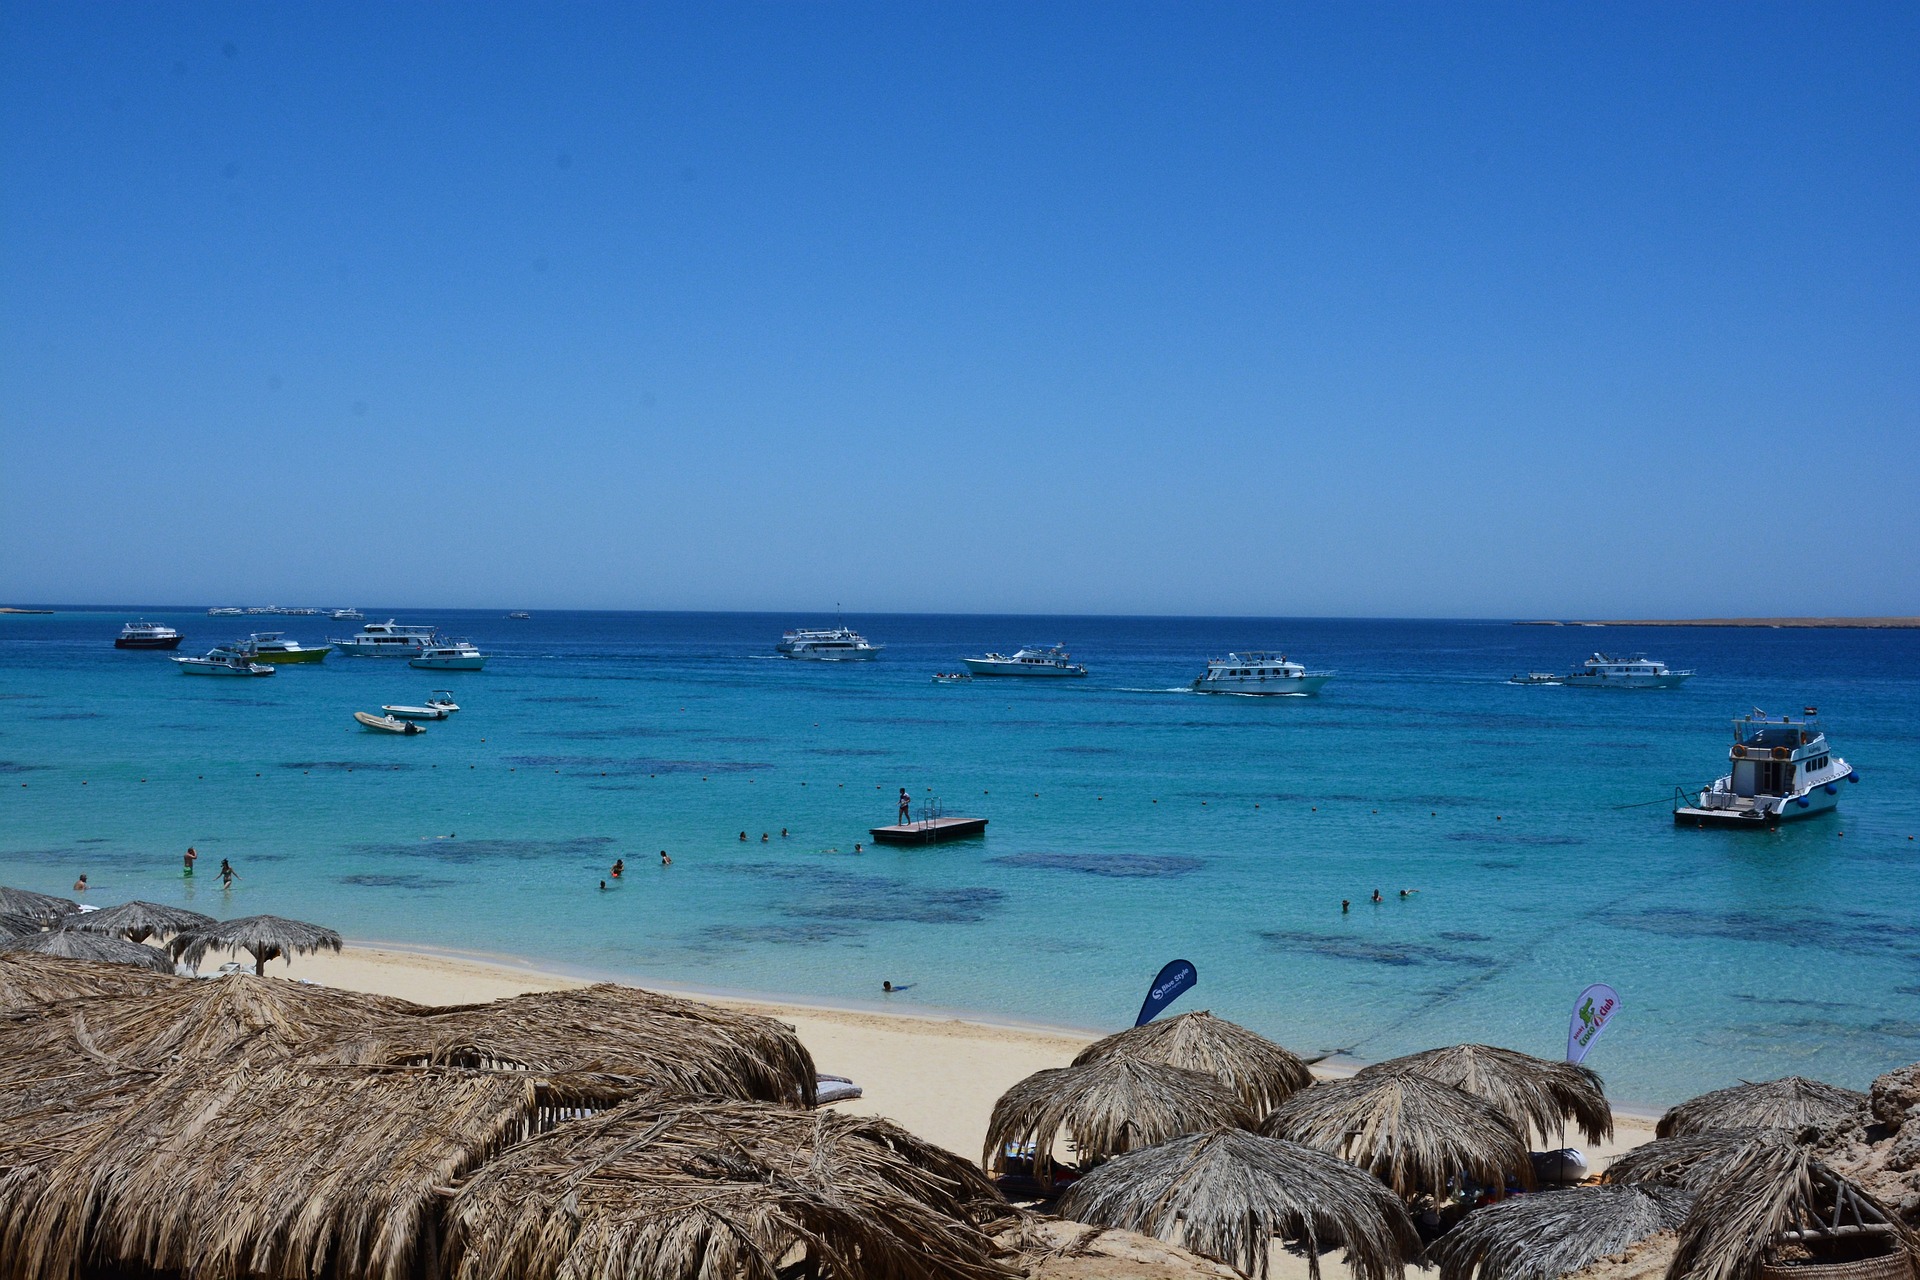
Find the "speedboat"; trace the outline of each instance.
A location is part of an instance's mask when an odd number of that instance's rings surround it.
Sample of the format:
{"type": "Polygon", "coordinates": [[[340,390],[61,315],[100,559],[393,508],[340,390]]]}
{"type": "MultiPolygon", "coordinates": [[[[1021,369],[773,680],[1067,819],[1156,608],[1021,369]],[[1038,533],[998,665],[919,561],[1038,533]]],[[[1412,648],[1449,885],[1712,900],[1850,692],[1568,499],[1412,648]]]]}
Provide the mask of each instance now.
{"type": "Polygon", "coordinates": [[[182,674],[209,676],[273,676],[277,669],[273,666],[253,661],[250,653],[242,647],[214,649],[204,657],[175,657],[171,660],[178,664],[182,674]]]}
{"type": "Polygon", "coordinates": [[[460,708],[453,698],[452,692],[448,690],[435,690],[425,701],[424,705],[449,713],[458,712],[460,708]]]}
{"type": "Polygon", "coordinates": [[[407,720],[442,720],[447,718],[449,713],[445,709],[428,705],[385,705],[381,708],[389,717],[407,720]]]}
{"type": "Polygon", "coordinates": [[[420,669],[435,670],[468,670],[477,671],[483,669],[487,657],[470,642],[463,639],[437,640],[425,647],[419,655],[410,659],[410,666],[420,669]]]}
{"type": "Polygon", "coordinates": [[[114,642],[117,649],[168,650],[177,648],[183,639],[182,634],[172,628],[155,624],[128,622],[114,642]]]}
{"type": "Polygon", "coordinates": [[[409,720],[401,720],[392,715],[378,716],[365,712],[357,711],[353,713],[354,719],[369,731],[409,735],[415,735],[425,732],[422,726],[409,720]]]}
{"type": "Polygon", "coordinates": [[[791,659],[835,661],[869,660],[877,656],[885,645],[874,645],[849,627],[841,626],[830,629],[797,629],[786,631],[776,649],[791,659]]]}
{"type": "Polygon", "coordinates": [[[295,641],[289,640],[281,632],[253,633],[249,642],[262,660],[278,665],[293,663],[317,663],[323,661],[331,651],[331,646],[304,647],[295,641]]]}
{"type": "Polygon", "coordinates": [[[531,616],[530,612],[524,611],[515,611],[509,613],[506,617],[510,620],[531,620],[531,616]]]}
{"type": "Polygon", "coordinates": [[[363,621],[365,616],[362,612],[354,608],[335,609],[331,614],[332,620],[351,621],[363,621]]]}
{"type": "Polygon", "coordinates": [[[1818,708],[1807,707],[1799,720],[1788,716],[1770,717],[1758,709],[1733,721],[1733,742],[1729,750],[1730,772],[1699,792],[1694,804],[1679,803],[1685,793],[1676,795],[1674,818],[1676,825],[1756,827],[1814,816],[1837,808],[1840,783],[1858,783],[1858,775],[1845,760],[1832,754],[1823,731],[1814,722],[1818,708]]]}
{"type": "Polygon", "coordinates": [[[1643,653],[1624,659],[1596,652],[1581,668],[1562,677],[1562,683],[1569,686],[1620,689],[1644,689],[1677,687],[1696,673],[1692,670],[1672,671],[1661,661],[1647,659],[1643,653]]]}
{"type": "Polygon", "coordinates": [[[400,626],[390,619],[383,623],[368,623],[352,636],[344,638],[329,638],[329,644],[348,656],[413,658],[435,641],[436,629],[430,626],[400,626]]]}
{"type": "Polygon", "coordinates": [[[1208,661],[1206,672],[1192,682],[1191,688],[1197,692],[1271,696],[1301,696],[1315,694],[1336,674],[1332,671],[1308,671],[1303,665],[1289,660],[1286,655],[1260,651],[1250,651],[1243,653],[1230,653],[1226,658],[1208,661]]]}
{"type": "Polygon", "coordinates": [[[1084,665],[1073,663],[1064,647],[1056,645],[1045,649],[1035,646],[1023,647],[1011,656],[991,653],[979,658],[964,658],[963,662],[971,674],[978,676],[1063,677],[1084,677],[1089,673],[1084,665]]]}
{"type": "Polygon", "coordinates": [[[1559,673],[1543,672],[1527,672],[1511,676],[1507,683],[1515,685],[1546,687],[1557,687],[1565,683],[1559,673]]]}

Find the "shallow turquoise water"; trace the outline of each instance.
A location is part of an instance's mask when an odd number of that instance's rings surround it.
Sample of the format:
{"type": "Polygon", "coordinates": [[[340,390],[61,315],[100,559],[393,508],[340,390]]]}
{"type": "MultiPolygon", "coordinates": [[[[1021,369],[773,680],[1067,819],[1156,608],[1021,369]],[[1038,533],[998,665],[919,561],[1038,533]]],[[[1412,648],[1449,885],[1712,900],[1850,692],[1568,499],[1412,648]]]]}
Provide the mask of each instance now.
{"type": "MultiPolygon", "coordinates": [[[[882,978],[909,985],[901,1004],[1101,1028],[1127,1025],[1159,964],[1180,955],[1197,964],[1201,983],[1177,1008],[1209,1007],[1298,1048],[1377,1058],[1468,1038],[1558,1056],[1573,995],[1592,980],[1618,987],[1624,1009],[1591,1058],[1618,1098],[1662,1103],[1739,1078],[1802,1072],[1857,1086],[1920,1055],[1920,763],[1920,635],[1913,632],[1557,629],[1474,622],[926,617],[849,618],[888,650],[875,664],[818,665],[770,657],[780,628],[822,619],[741,615],[551,614],[521,623],[490,614],[392,610],[404,622],[435,622],[497,654],[484,673],[420,673],[396,661],[334,659],[258,681],[188,680],[160,655],[113,651],[121,613],[0,618],[0,882],[63,893],[84,870],[101,905],[137,896],[230,916],[268,911],[329,922],[348,936],[510,953],[652,980],[855,1003],[877,1000],[882,978]],[[1777,713],[1810,703],[1861,776],[1835,815],[1768,833],[1674,830],[1670,789],[1719,772],[1730,718],[1755,704],[1777,713]],[[1211,654],[1264,645],[1342,673],[1318,699],[1209,698],[1180,691],[1211,654]],[[1506,685],[1513,670],[1564,668],[1601,643],[1702,670],[1683,690],[1635,694],[1506,685]],[[992,821],[985,839],[923,850],[852,852],[903,786],[992,821]],[[1088,681],[928,683],[965,653],[1060,639],[1094,669],[1088,681]],[[450,684],[466,709],[417,739],[361,733],[349,712],[419,697],[450,684]],[[229,894],[210,873],[225,856],[243,877],[229,894]],[[630,864],[617,889],[596,888],[615,856],[630,864]],[[187,844],[203,855],[194,883],[179,874],[187,844]]],[[[236,620],[150,611],[189,634],[189,653],[239,631],[236,620]]],[[[344,626],[317,619],[263,619],[309,643],[344,626]]]]}

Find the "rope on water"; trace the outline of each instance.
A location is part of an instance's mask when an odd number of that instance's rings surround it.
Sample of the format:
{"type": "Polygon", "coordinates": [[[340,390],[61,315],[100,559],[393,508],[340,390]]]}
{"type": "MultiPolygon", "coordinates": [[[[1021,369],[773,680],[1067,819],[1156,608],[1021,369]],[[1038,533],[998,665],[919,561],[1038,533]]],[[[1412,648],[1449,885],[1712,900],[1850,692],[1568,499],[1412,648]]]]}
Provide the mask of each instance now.
{"type": "MultiPolygon", "coordinates": [[[[1660,798],[1641,802],[1633,802],[1609,806],[1614,810],[1623,810],[1664,804],[1669,805],[1673,804],[1675,799],[1674,793],[1660,798]]],[[[1708,788],[1705,786],[1696,786],[1690,787],[1683,784],[1675,784],[1674,792],[1693,795],[1708,788]]]]}

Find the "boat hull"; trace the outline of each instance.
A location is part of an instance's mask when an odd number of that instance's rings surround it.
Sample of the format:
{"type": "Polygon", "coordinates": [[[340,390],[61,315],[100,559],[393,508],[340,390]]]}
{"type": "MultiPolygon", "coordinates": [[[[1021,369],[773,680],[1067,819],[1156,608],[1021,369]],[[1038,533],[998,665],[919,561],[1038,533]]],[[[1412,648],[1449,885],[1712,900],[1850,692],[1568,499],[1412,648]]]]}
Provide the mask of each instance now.
{"type": "Polygon", "coordinates": [[[389,705],[381,708],[389,717],[406,720],[436,721],[446,719],[449,713],[441,708],[418,706],[407,706],[389,705]]]}
{"type": "Polygon", "coordinates": [[[814,661],[869,661],[877,657],[880,651],[879,645],[864,650],[854,649],[827,651],[822,651],[806,648],[787,649],[785,656],[793,660],[814,661]]]}
{"type": "Polygon", "coordinates": [[[337,649],[344,656],[382,658],[412,658],[422,651],[425,645],[395,644],[391,643],[376,645],[349,640],[335,640],[331,647],[337,649]]]}
{"type": "Polygon", "coordinates": [[[422,726],[411,721],[405,721],[390,717],[382,717],[363,712],[354,712],[354,717],[367,731],[404,735],[416,735],[424,732],[422,726]]]}
{"type": "Polygon", "coordinates": [[[1773,797],[1762,797],[1766,808],[1725,809],[1705,807],[1705,794],[1701,795],[1701,804],[1677,807],[1674,812],[1674,823],[1679,826],[1702,827],[1765,828],[1831,813],[1837,810],[1840,787],[1853,777],[1849,774],[1825,783],[1816,785],[1780,803],[1773,797]]]}
{"type": "Polygon", "coordinates": [[[1044,664],[1032,664],[1008,662],[1004,663],[981,659],[962,659],[970,673],[976,676],[1035,678],[1084,678],[1088,673],[1084,667],[1056,667],[1044,664]]]}
{"type": "Polygon", "coordinates": [[[319,663],[323,661],[333,649],[330,645],[286,651],[261,651],[259,660],[275,665],[319,663]]]}
{"type": "Polygon", "coordinates": [[[419,669],[434,670],[478,671],[483,669],[486,660],[485,655],[441,658],[440,657],[418,656],[410,659],[410,666],[419,669]]]}
{"type": "Polygon", "coordinates": [[[1635,690],[1677,688],[1692,677],[1692,671],[1655,676],[1600,677],[1577,673],[1571,673],[1562,678],[1562,684],[1567,687],[1598,688],[1621,690],[1635,690]]]}
{"type": "Polygon", "coordinates": [[[169,638],[121,637],[115,640],[115,648],[129,650],[172,650],[178,648],[185,637],[177,635],[169,638]]]}
{"type": "Polygon", "coordinates": [[[1203,678],[1195,681],[1193,687],[1194,691],[1204,693],[1235,694],[1246,696],[1309,696],[1317,693],[1333,677],[1322,675],[1310,675],[1294,678],[1275,677],[1266,679],[1242,678],[1207,680],[1203,678]]]}
{"type": "Polygon", "coordinates": [[[253,664],[243,667],[232,666],[222,663],[210,663],[200,659],[176,658],[182,674],[192,676],[245,677],[272,676],[276,671],[271,665],[253,664]]]}

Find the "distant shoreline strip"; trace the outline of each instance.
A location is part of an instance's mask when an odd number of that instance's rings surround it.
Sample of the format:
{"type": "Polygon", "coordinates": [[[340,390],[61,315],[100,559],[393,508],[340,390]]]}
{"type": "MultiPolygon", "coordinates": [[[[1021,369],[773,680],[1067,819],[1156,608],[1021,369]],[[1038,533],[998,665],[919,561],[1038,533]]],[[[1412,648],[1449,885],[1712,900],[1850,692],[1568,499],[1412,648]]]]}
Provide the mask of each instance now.
{"type": "Polygon", "coordinates": [[[1647,619],[1635,620],[1536,620],[1515,622],[1516,626],[1591,627],[1682,627],[1870,629],[1920,629],[1920,617],[1781,617],[1773,618],[1647,619]]]}

